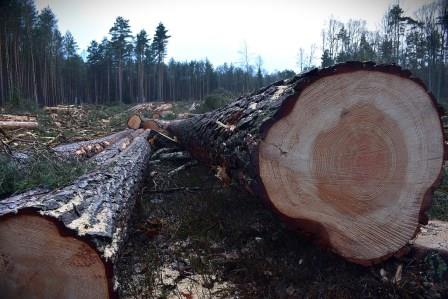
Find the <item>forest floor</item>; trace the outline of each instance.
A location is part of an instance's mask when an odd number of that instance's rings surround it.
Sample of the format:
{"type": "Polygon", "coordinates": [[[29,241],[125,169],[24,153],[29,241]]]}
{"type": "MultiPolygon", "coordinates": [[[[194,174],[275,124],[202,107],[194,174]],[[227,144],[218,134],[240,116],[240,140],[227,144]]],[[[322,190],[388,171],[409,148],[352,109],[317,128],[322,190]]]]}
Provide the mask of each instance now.
{"type": "MultiPolygon", "coordinates": [[[[215,171],[201,164],[194,165],[173,175],[167,173],[188,162],[179,160],[153,164],[139,196],[130,227],[130,236],[118,265],[120,282],[119,294],[121,298],[181,298],[185,299],[204,298],[448,298],[448,258],[434,251],[418,251],[412,248],[402,257],[394,257],[381,264],[370,267],[355,265],[324,249],[318,247],[296,232],[289,230],[277,217],[258,200],[235,186],[224,186],[215,175],[215,171]]],[[[0,154],[35,151],[65,143],[96,138],[123,129],[129,113],[126,106],[108,107],[85,106],[74,114],[52,113],[38,111],[39,129],[32,131],[18,130],[1,133],[0,154]]],[[[435,194],[429,218],[448,221],[448,182],[445,178],[442,184],[435,194]]]]}
{"type": "MultiPolygon", "coordinates": [[[[297,233],[288,229],[263,203],[234,186],[224,187],[209,168],[199,164],[173,176],[166,175],[169,171],[183,165],[186,161],[173,161],[153,166],[151,174],[141,192],[133,220],[132,233],[119,266],[122,278],[120,295],[124,298],[141,298],[141,293],[146,298],[367,298],[448,298],[448,258],[433,251],[420,252],[410,248],[408,254],[399,258],[392,258],[382,264],[370,267],[355,265],[324,249],[319,248],[297,233]],[[397,279],[397,273],[401,267],[401,279],[397,279]]],[[[443,203],[446,210],[447,198],[436,198],[432,213],[446,221],[448,214],[438,208],[443,203]]]]}

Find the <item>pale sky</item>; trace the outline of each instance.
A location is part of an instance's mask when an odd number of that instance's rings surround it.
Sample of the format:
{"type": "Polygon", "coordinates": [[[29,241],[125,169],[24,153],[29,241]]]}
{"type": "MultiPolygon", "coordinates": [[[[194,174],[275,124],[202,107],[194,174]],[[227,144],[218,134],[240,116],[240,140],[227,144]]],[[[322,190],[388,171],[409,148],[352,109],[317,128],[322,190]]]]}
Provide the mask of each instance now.
{"type": "MultiPolygon", "coordinates": [[[[178,61],[208,58],[215,67],[225,62],[239,63],[239,51],[245,41],[254,63],[257,55],[262,57],[265,69],[269,71],[288,69],[298,70],[297,63],[298,52],[301,47],[308,51],[313,43],[320,45],[321,32],[331,15],[344,22],[350,19],[362,19],[367,21],[369,29],[377,29],[387,8],[398,0],[239,0],[183,0],[127,0],[123,1],[109,0],[36,0],[36,5],[39,10],[47,6],[51,8],[58,20],[59,30],[63,33],[68,30],[73,34],[81,50],[85,50],[92,39],[99,41],[108,33],[118,15],[130,20],[130,25],[134,35],[142,29],[146,30],[151,38],[154,32],[158,22],[163,22],[171,36],[168,46],[168,58],[172,57],[178,61]]],[[[417,8],[432,0],[401,0],[400,5],[408,15],[413,15],[417,8]]],[[[319,61],[320,48],[314,60],[319,61]]]]}

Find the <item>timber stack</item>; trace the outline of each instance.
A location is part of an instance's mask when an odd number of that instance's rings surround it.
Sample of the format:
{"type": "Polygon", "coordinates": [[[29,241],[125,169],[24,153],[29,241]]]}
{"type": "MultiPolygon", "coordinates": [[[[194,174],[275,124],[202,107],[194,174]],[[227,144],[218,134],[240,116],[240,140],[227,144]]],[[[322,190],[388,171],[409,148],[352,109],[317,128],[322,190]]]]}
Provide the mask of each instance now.
{"type": "Polygon", "coordinates": [[[38,127],[38,125],[37,119],[35,116],[23,115],[0,114],[0,129],[19,129],[17,128],[34,129],[38,127]]]}

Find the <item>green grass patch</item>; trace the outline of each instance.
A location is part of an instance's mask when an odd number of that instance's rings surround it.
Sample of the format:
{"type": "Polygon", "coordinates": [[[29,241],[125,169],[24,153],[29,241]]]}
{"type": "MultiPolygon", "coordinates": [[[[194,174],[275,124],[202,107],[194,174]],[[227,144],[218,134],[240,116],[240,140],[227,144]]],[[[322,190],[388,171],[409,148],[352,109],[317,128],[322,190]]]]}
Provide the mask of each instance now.
{"type": "Polygon", "coordinates": [[[436,219],[444,221],[448,221],[448,193],[444,192],[440,190],[436,190],[434,194],[431,207],[429,211],[430,218],[432,219],[436,219]]]}
{"type": "Polygon", "coordinates": [[[431,207],[429,211],[429,215],[431,219],[436,219],[444,221],[448,221],[448,173],[447,168],[443,168],[443,176],[442,181],[439,187],[435,191],[433,196],[432,203],[431,207]]]}
{"type": "Polygon", "coordinates": [[[82,162],[72,159],[61,159],[54,154],[48,151],[38,151],[25,161],[12,158],[4,154],[0,154],[0,198],[4,198],[13,194],[18,193],[36,187],[45,187],[51,189],[57,188],[68,184],[78,177],[86,173],[92,166],[86,162],[82,162]]]}

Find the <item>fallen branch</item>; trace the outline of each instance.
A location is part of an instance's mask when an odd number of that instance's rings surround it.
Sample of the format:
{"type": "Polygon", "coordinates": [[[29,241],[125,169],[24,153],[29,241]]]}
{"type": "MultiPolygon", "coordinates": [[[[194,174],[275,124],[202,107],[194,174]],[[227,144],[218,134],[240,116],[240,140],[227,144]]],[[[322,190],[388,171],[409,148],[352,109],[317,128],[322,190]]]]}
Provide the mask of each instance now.
{"type": "Polygon", "coordinates": [[[188,168],[192,166],[193,166],[197,165],[197,161],[195,160],[186,163],[172,170],[167,173],[168,176],[172,176],[178,174],[179,172],[183,171],[188,168]]]}
{"type": "Polygon", "coordinates": [[[163,153],[159,155],[158,154],[158,159],[163,160],[178,160],[191,159],[192,157],[189,152],[183,151],[179,151],[181,152],[167,153],[163,153]]]}

